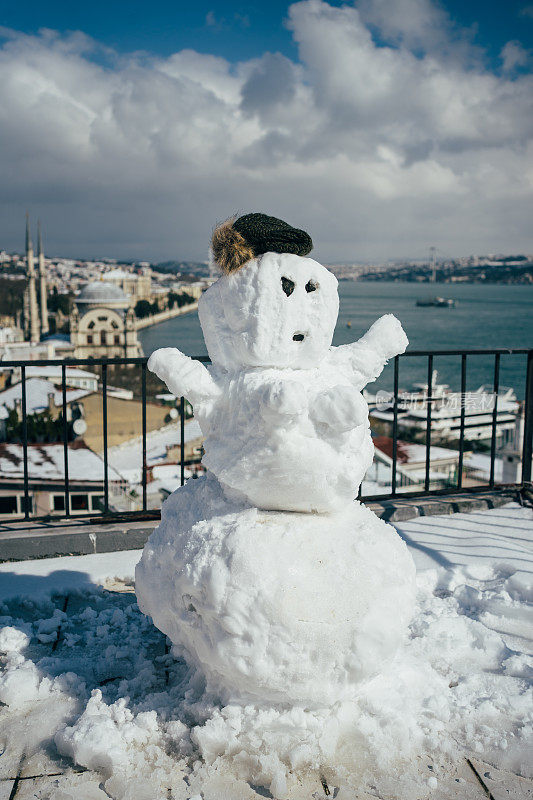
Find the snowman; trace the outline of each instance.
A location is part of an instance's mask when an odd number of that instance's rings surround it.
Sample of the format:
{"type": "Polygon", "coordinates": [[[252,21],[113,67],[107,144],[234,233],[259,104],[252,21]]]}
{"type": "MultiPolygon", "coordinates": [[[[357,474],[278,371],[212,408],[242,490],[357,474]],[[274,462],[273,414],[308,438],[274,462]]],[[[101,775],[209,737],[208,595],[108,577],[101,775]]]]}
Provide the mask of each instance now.
{"type": "Polygon", "coordinates": [[[206,477],[186,484],[163,503],[161,524],[148,541],[136,572],[136,589],[140,607],[173,642],[174,652],[202,672],[208,687],[228,703],[299,704],[322,707],[353,698],[360,683],[378,673],[400,645],[414,605],[414,565],[397,532],[354,499],[373,457],[367,405],[360,391],[379,376],[388,359],[404,351],[408,342],[400,323],[391,315],[382,316],[357,343],[332,348],[339,303],[336,277],[308,255],[313,246],[308,234],[264,214],[249,214],[220,225],[213,234],[212,255],[223,274],[199,299],[199,317],[212,365],[205,366],[171,347],[155,351],[147,364],[174,394],[188,398],[204,435],[206,477]]]}

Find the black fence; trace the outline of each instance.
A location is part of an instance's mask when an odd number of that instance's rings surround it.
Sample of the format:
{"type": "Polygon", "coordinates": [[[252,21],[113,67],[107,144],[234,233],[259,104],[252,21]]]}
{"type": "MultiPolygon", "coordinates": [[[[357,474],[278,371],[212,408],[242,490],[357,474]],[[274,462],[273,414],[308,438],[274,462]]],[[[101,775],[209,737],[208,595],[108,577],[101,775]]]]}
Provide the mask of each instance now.
{"type": "MultiPolygon", "coordinates": [[[[159,510],[149,510],[147,502],[147,481],[149,470],[147,463],[147,358],[96,359],[1,361],[0,369],[20,369],[21,397],[21,437],[23,474],[21,484],[24,499],[18,516],[33,522],[62,518],[89,519],[100,522],[124,517],[141,519],[158,518],[159,510]],[[40,516],[34,514],[31,499],[33,478],[30,474],[28,455],[28,424],[27,371],[29,367],[61,367],[63,471],[62,490],[64,497],[64,509],[40,516]],[[101,368],[102,418],[103,496],[98,512],[77,513],[70,502],[74,483],[69,477],[69,439],[67,373],[69,367],[101,368]],[[142,458],[140,508],[132,511],[116,510],[110,502],[110,488],[108,451],[109,425],[108,414],[109,372],[120,365],[140,369],[141,437],[142,458]]],[[[392,390],[389,400],[392,453],[391,458],[390,493],[359,496],[365,500],[474,492],[501,486],[495,479],[495,470],[499,421],[498,403],[502,360],[509,356],[520,357],[524,391],[521,411],[524,421],[520,458],[520,478],[511,483],[516,487],[530,485],[533,436],[533,349],[520,348],[514,349],[409,351],[393,360],[392,390]],[[432,418],[434,405],[440,398],[433,396],[434,365],[436,359],[443,357],[456,360],[460,363],[460,407],[457,442],[458,462],[455,481],[440,489],[431,487],[432,418]],[[398,483],[401,418],[404,411],[403,398],[399,390],[402,365],[412,358],[426,359],[426,388],[424,397],[425,423],[421,425],[425,451],[423,488],[407,491],[398,483]],[[493,401],[489,421],[485,412],[472,422],[466,407],[468,365],[480,357],[492,359],[491,390],[493,401]],[[463,468],[469,428],[490,427],[490,469],[488,481],[464,486],[463,468]]],[[[185,483],[187,462],[185,456],[186,399],[181,396],[176,403],[179,414],[180,446],[179,476],[181,485],[185,483]]],[[[5,476],[0,475],[0,490],[6,487],[5,476]]],[[[198,357],[199,361],[210,362],[207,357],[198,357]]],[[[377,404],[369,403],[371,414],[377,404]]]]}

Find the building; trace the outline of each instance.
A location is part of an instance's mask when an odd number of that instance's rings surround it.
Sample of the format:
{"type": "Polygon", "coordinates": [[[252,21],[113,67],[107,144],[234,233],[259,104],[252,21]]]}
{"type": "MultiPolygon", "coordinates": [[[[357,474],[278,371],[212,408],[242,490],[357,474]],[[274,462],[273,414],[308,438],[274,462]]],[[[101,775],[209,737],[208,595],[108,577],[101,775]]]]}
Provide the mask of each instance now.
{"type": "MultiPolygon", "coordinates": [[[[179,422],[174,422],[159,429],[147,433],[146,444],[147,508],[159,508],[165,498],[181,485],[180,473],[181,447],[179,422]]],[[[142,508],[142,487],[143,457],[141,437],[137,436],[109,449],[108,454],[109,463],[123,476],[133,491],[137,509],[142,508]]],[[[185,422],[184,441],[184,460],[187,464],[185,471],[186,478],[203,473],[203,467],[200,463],[202,452],[203,435],[198,423],[194,418],[185,422]]]]}
{"type": "MultiPolygon", "coordinates": [[[[98,452],[103,449],[103,394],[98,390],[97,377],[93,373],[67,368],[69,372],[66,376],[66,396],[68,431],[69,440],[80,436],[90,448],[98,452]]],[[[53,372],[54,367],[39,368],[44,372],[44,377],[32,377],[28,375],[26,381],[26,410],[30,435],[34,428],[32,416],[47,412],[47,418],[55,422],[62,416],[63,394],[61,382],[53,372]]],[[[111,448],[138,436],[142,423],[142,402],[137,399],[127,399],[109,387],[107,399],[107,445],[111,448]]],[[[18,421],[22,421],[22,385],[19,381],[0,392],[0,441],[6,440],[6,419],[12,411],[16,411],[18,421]]],[[[146,402],[146,422],[147,432],[158,430],[171,419],[168,406],[146,402]]],[[[52,426],[51,435],[59,435],[62,439],[62,429],[52,426]]]]}
{"type": "MultiPolygon", "coordinates": [[[[33,516],[51,516],[65,514],[65,488],[64,449],[62,443],[47,444],[28,444],[27,451],[29,502],[29,513],[33,516]]],[[[99,513],[103,507],[104,485],[104,461],[81,441],[68,444],[69,506],[72,515],[94,512],[99,513]]],[[[17,519],[24,515],[24,456],[22,444],[13,443],[0,444],[0,520],[17,519]]],[[[120,503],[126,487],[123,478],[109,465],[108,469],[109,503],[111,509],[115,508],[114,502],[120,503]]]]}
{"type": "Polygon", "coordinates": [[[141,356],[142,350],[137,335],[135,315],[129,299],[121,288],[105,281],[97,281],[84,287],[76,299],[74,308],[70,316],[70,334],[75,358],[109,358],[122,357],[129,358],[141,356]]]}
{"type": "MultiPolygon", "coordinates": [[[[426,473],[426,449],[425,445],[398,440],[396,452],[397,459],[396,474],[396,484],[398,489],[416,491],[424,488],[426,473]]],[[[433,490],[456,484],[459,464],[459,451],[431,445],[430,450],[430,471],[429,475],[430,487],[433,490]]],[[[392,479],[393,451],[393,441],[391,437],[385,436],[376,436],[373,440],[375,451],[374,461],[365,478],[390,490],[392,479]]],[[[465,453],[465,463],[470,455],[465,453]]]]}
{"type": "MultiPolygon", "coordinates": [[[[50,381],[42,378],[34,377],[26,379],[26,409],[28,437],[38,441],[55,441],[58,436],[62,434],[61,418],[63,407],[63,390],[50,381]]],[[[0,442],[10,437],[16,437],[20,441],[21,432],[20,425],[23,419],[22,396],[22,383],[18,382],[0,392],[0,415],[3,421],[0,431],[0,442]]],[[[68,425],[68,435],[70,440],[86,430],[82,400],[90,395],[90,390],[66,386],[66,417],[68,425]]]]}
{"type": "Polygon", "coordinates": [[[7,360],[21,361],[44,360],[60,360],[66,358],[73,358],[73,348],[70,342],[68,335],[58,334],[36,344],[29,341],[21,341],[2,343],[0,340],[0,362],[7,360]]]}
{"type": "MultiPolygon", "coordinates": [[[[64,371],[65,377],[65,382],[67,387],[78,388],[93,392],[97,392],[99,379],[96,373],[73,367],[65,367],[64,371]]],[[[58,363],[57,365],[39,366],[28,366],[26,369],[26,379],[33,378],[40,378],[49,382],[55,386],[61,388],[63,377],[63,367],[58,363]]],[[[11,385],[21,380],[21,371],[20,367],[3,367],[0,360],[0,384],[1,388],[11,385]],[[1,377],[5,375],[7,380],[2,382],[1,377]]]]}
{"type": "Polygon", "coordinates": [[[133,307],[140,300],[150,300],[152,293],[152,269],[148,266],[143,266],[139,274],[118,268],[109,271],[104,274],[104,278],[106,282],[112,283],[123,291],[131,300],[133,307]]]}

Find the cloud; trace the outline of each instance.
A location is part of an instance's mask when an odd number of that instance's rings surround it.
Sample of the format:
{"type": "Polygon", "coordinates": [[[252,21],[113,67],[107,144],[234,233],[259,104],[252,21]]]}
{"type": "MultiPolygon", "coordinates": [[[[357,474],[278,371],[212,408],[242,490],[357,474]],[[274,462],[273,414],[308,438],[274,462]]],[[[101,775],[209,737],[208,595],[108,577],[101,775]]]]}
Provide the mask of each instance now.
{"type": "Polygon", "coordinates": [[[528,64],[530,57],[530,51],[526,50],[518,41],[508,41],[501,51],[502,66],[503,72],[513,72],[516,68],[525,66],[528,64]]]}
{"type": "MultiPolygon", "coordinates": [[[[275,52],[232,64],[224,59],[186,49],[167,58],[110,53],[82,34],[62,36],[46,30],[33,37],[6,30],[0,54],[0,204],[0,246],[20,250],[24,210],[28,207],[44,221],[48,250],[60,254],[95,254],[155,259],[204,257],[212,224],[234,212],[261,210],[308,229],[317,245],[316,256],[325,260],[382,258],[423,253],[430,242],[451,253],[532,249],[527,208],[533,193],[531,75],[524,72],[498,75],[454,47],[459,39],[441,8],[425,0],[400,0],[410,11],[409,19],[388,15],[385,0],[365,0],[357,6],[334,7],[318,0],[305,0],[290,6],[288,23],[299,52],[297,61],[275,52]],[[432,38],[439,46],[421,49],[432,38]]],[[[515,68],[523,56],[507,47],[501,57],[515,68]]]]}
{"type": "Polygon", "coordinates": [[[533,19],[533,4],[529,4],[520,9],[519,14],[522,16],[533,19]]]}
{"type": "Polygon", "coordinates": [[[257,113],[262,116],[270,109],[282,103],[290,103],[295,95],[296,71],[292,62],[279,53],[271,54],[267,52],[257,64],[247,79],[241,90],[242,97],[241,108],[246,114],[257,113]]]}

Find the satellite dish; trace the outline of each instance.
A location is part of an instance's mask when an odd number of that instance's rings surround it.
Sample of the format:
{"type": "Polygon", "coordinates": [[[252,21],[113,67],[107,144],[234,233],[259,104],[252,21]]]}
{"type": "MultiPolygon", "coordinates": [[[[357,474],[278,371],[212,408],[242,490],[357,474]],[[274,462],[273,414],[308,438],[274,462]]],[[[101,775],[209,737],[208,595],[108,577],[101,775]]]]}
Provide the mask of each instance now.
{"type": "Polygon", "coordinates": [[[174,420],[178,418],[179,414],[177,409],[174,407],[170,409],[169,414],[170,418],[174,420]]]}
{"type": "Polygon", "coordinates": [[[87,425],[86,421],[82,418],[77,418],[73,423],[73,430],[76,435],[80,436],[85,433],[87,429],[87,425]]]}

